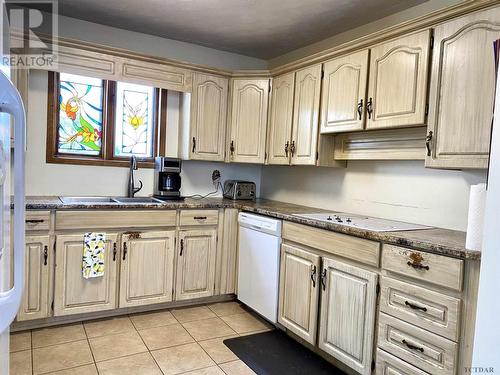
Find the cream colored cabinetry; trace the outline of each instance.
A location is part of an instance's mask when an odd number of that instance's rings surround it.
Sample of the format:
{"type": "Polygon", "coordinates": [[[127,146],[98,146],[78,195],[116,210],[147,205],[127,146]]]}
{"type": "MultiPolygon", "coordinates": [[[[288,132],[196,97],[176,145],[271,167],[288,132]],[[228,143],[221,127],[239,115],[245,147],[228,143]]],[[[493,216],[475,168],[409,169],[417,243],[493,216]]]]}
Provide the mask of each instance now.
{"type": "Polygon", "coordinates": [[[471,14],[436,26],[434,33],[434,46],[430,91],[430,98],[428,150],[426,166],[440,168],[487,168],[489,155],[490,132],[492,123],[495,92],[495,63],[493,49],[493,42],[500,38],[500,7],[471,14]]]}
{"type": "Polygon", "coordinates": [[[290,148],[291,160],[291,164],[296,165],[316,165],[319,124],[319,111],[321,88],[321,63],[313,66],[297,71],[295,77],[295,90],[293,115],[292,138],[290,148]]]}
{"type": "Polygon", "coordinates": [[[17,320],[21,321],[44,318],[50,316],[49,299],[50,284],[49,279],[51,274],[52,260],[52,249],[49,250],[49,235],[26,235],[25,272],[25,286],[20,309],[17,316],[17,320]]]}
{"type": "Polygon", "coordinates": [[[430,44],[430,29],[420,32],[404,36],[384,43],[371,48],[370,57],[370,74],[368,90],[368,100],[366,104],[367,116],[367,129],[374,129],[426,125],[427,86],[430,44]]]}
{"type": "Polygon", "coordinates": [[[192,230],[180,230],[178,237],[179,239],[177,249],[176,287],[175,288],[176,300],[183,300],[204,297],[214,296],[215,278],[216,252],[217,232],[215,229],[202,230],[194,229],[192,230]]]}
{"type": "Polygon", "coordinates": [[[366,115],[365,111],[367,82],[368,77],[369,51],[364,50],[359,52],[354,53],[334,59],[325,63],[323,67],[324,72],[322,93],[321,128],[321,133],[329,133],[360,130],[364,129],[366,115]]]}
{"type": "Polygon", "coordinates": [[[268,164],[288,165],[290,162],[290,150],[292,129],[293,115],[294,92],[295,78],[294,72],[273,78],[272,85],[270,113],[269,119],[268,146],[268,164]]]}
{"type": "Polygon", "coordinates": [[[265,157],[269,87],[269,79],[233,79],[231,88],[230,131],[228,142],[228,160],[233,162],[252,163],[264,163],[265,157]]]}
{"type": "Polygon", "coordinates": [[[82,261],[84,233],[58,235],[56,239],[55,295],[54,302],[54,316],[101,311],[117,308],[116,300],[117,284],[117,269],[119,261],[119,251],[117,241],[117,235],[113,233],[106,233],[105,250],[105,269],[104,276],[86,279],[82,275],[82,261]]]}
{"type": "Polygon", "coordinates": [[[327,258],[323,258],[321,277],[322,290],[321,297],[321,316],[319,326],[319,338],[318,342],[319,348],[361,374],[371,374],[372,353],[374,340],[376,305],[376,288],[378,275],[370,271],[327,258]]]}
{"type": "Polygon", "coordinates": [[[119,307],[126,307],[167,302],[173,300],[173,295],[175,240],[175,231],[159,231],[157,232],[131,233],[122,235],[121,269],[120,276],[120,292],[119,307]]]}
{"type": "Polygon", "coordinates": [[[191,98],[190,129],[190,159],[197,160],[224,161],[224,156],[227,109],[228,83],[228,78],[198,73],[194,73],[193,90],[191,98]]]}
{"type": "Polygon", "coordinates": [[[314,345],[316,341],[317,323],[317,317],[319,294],[319,280],[320,260],[319,256],[297,246],[283,244],[281,250],[280,282],[279,295],[279,305],[278,322],[289,330],[309,343],[314,345]]]}

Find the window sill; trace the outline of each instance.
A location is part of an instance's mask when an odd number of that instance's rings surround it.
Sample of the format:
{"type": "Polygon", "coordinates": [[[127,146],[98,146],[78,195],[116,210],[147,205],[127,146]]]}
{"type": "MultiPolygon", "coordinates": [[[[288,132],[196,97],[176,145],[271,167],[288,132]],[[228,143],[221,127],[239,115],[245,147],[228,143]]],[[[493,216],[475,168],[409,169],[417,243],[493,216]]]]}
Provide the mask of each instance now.
{"type": "MultiPolygon", "coordinates": [[[[46,162],[52,164],[62,164],[85,165],[99,166],[122,167],[130,167],[130,160],[107,160],[91,158],[79,157],[75,157],[63,155],[57,155],[55,156],[47,156],[46,162]]],[[[154,161],[142,161],[138,160],[137,164],[139,168],[154,168],[154,161]]]]}

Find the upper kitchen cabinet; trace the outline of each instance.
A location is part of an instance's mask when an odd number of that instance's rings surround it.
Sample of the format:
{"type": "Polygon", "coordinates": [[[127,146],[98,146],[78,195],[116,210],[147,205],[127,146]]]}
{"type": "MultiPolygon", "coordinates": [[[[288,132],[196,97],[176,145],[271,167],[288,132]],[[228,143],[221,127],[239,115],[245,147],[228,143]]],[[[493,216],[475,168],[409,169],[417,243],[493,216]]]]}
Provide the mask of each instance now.
{"type": "Polygon", "coordinates": [[[295,77],[295,91],[293,117],[292,135],[292,139],[290,147],[291,159],[291,164],[296,165],[316,165],[317,154],[319,119],[319,112],[321,88],[321,76],[322,74],[321,63],[313,66],[297,71],[295,77]]]}
{"type": "Polygon", "coordinates": [[[231,90],[231,104],[230,125],[229,124],[230,133],[228,141],[228,160],[232,162],[253,163],[258,163],[263,164],[265,160],[265,155],[269,86],[269,79],[233,79],[231,90]]]}
{"type": "Polygon", "coordinates": [[[462,17],[437,26],[434,33],[435,47],[433,55],[430,91],[430,103],[426,166],[438,168],[486,168],[488,163],[491,123],[492,125],[495,90],[495,57],[492,43],[500,37],[500,8],[495,8],[462,17]]]}
{"type": "Polygon", "coordinates": [[[228,79],[223,77],[198,73],[194,73],[193,90],[191,98],[190,131],[190,159],[195,160],[224,161],[224,152],[226,125],[228,86],[228,79]]]}
{"type": "Polygon", "coordinates": [[[294,72],[273,78],[272,84],[270,113],[269,117],[268,148],[268,164],[288,165],[290,162],[290,150],[292,129],[294,94],[295,74],[294,72]]]}
{"type": "Polygon", "coordinates": [[[369,53],[368,49],[358,52],[329,61],[324,64],[324,73],[322,93],[321,129],[321,133],[329,133],[362,130],[364,127],[366,114],[364,110],[366,102],[366,92],[368,75],[369,53]]]}
{"type": "Polygon", "coordinates": [[[404,36],[373,47],[370,54],[370,74],[368,90],[368,100],[366,104],[367,120],[366,129],[373,129],[418,126],[425,125],[427,97],[427,83],[431,34],[430,29],[420,32],[404,36]]]}

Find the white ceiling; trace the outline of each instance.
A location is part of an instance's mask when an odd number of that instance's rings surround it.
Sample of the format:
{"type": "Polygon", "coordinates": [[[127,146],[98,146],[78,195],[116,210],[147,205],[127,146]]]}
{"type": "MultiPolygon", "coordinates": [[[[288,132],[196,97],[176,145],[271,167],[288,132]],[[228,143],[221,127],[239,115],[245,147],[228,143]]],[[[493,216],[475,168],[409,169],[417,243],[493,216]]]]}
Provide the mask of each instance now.
{"type": "Polygon", "coordinates": [[[192,43],[260,58],[269,59],[336,34],[425,2],[425,0],[244,0],[59,0],[59,10],[64,15],[110,26],[192,43]]]}

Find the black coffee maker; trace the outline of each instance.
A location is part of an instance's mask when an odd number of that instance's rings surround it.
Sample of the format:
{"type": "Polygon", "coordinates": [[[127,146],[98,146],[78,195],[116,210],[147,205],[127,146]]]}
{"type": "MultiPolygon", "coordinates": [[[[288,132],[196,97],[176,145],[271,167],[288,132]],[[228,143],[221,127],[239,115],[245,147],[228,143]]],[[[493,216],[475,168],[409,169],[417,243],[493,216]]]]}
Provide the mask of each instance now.
{"type": "Polygon", "coordinates": [[[178,200],[183,198],[180,196],[181,182],[181,160],[177,158],[169,158],[160,156],[155,158],[154,187],[154,197],[159,199],[168,200],[178,200]]]}

